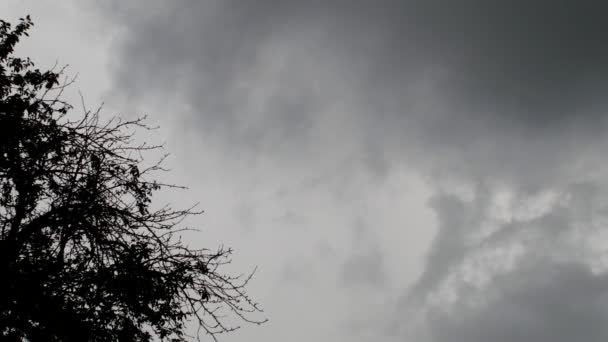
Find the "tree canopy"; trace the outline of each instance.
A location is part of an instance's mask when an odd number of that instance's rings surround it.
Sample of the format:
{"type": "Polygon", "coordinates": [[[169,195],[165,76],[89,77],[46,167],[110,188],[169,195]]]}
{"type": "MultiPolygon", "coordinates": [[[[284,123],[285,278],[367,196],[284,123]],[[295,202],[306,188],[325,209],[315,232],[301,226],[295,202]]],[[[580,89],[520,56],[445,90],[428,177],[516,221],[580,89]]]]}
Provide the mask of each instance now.
{"type": "Polygon", "coordinates": [[[180,341],[188,339],[187,328],[191,319],[199,328],[199,333],[207,333],[215,339],[217,335],[238,328],[237,320],[254,323],[262,323],[249,317],[260,310],[244,290],[252,274],[234,277],[225,274],[222,266],[230,261],[231,249],[191,249],[180,240],[183,219],[198,212],[193,208],[175,209],[170,206],[151,206],[152,195],[160,189],[178,187],[154,181],[154,174],[163,170],[161,163],[144,164],[144,155],[161,147],[133,143],[133,132],[147,128],[143,118],[127,121],[116,118],[103,120],[99,110],[74,115],[72,106],[62,99],[62,92],[72,82],[64,77],[64,69],[38,70],[30,59],[14,56],[14,49],[20,38],[27,35],[32,23],[28,15],[13,26],[0,19],[0,338],[9,341],[180,341]]]}

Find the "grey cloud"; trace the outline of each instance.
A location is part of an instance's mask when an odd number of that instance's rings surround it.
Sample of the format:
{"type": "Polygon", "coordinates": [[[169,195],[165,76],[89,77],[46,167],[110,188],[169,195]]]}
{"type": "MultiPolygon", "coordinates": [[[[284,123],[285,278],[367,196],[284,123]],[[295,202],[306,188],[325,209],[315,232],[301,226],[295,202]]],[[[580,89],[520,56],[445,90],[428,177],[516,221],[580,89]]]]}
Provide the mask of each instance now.
{"type": "MultiPolygon", "coordinates": [[[[121,4],[106,9],[125,32],[118,42],[115,76],[116,92],[132,99],[184,103],[198,131],[230,156],[267,158],[279,173],[283,164],[301,163],[300,173],[322,174],[321,186],[341,188],[353,186],[348,169],[370,168],[380,177],[391,172],[393,165],[409,164],[435,184],[440,179],[452,177],[474,187],[474,200],[470,203],[453,196],[437,196],[432,205],[437,215],[438,231],[428,255],[426,268],[407,298],[423,298],[457,272],[468,257],[483,250],[501,247],[514,239],[524,239],[516,231],[533,230],[546,242],[526,247],[544,246],[535,255],[547,258],[547,249],[564,247],[563,254],[576,254],[573,247],[549,237],[557,231],[566,240],[576,224],[590,225],[582,213],[594,206],[593,189],[606,194],[602,182],[593,180],[582,187],[572,185],[605,166],[603,151],[608,139],[604,90],[608,84],[608,24],[603,15],[608,8],[603,1],[484,1],[392,0],[370,1],[184,1],[156,2],[130,9],[121,4]],[[487,215],[488,201],[500,186],[507,186],[525,199],[552,188],[576,199],[538,219],[509,222],[483,246],[471,246],[466,239],[479,232],[487,215]],[[477,185],[485,181],[496,182],[487,189],[477,185]],[[325,175],[326,170],[339,170],[336,175],[325,175]]],[[[606,332],[594,317],[603,315],[604,292],[596,287],[600,278],[577,266],[533,261],[535,272],[528,272],[522,263],[501,279],[507,285],[478,295],[491,304],[475,309],[463,307],[461,316],[449,317],[436,312],[427,318],[435,341],[566,341],[587,331],[590,342],[606,338],[606,332]],[[550,313],[542,308],[567,301],[550,313]],[[576,307],[577,303],[589,303],[589,311],[576,307]],[[573,326],[572,333],[560,330],[562,326],[573,326]]],[[[374,252],[354,254],[344,266],[343,278],[358,281],[381,278],[381,274],[356,272],[361,264],[365,270],[380,270],[374,252]]]]}
{"type": "Polygon", "coordinates": [[[452,272],[452,267],[459,267],[466,255],[467,250],[466,237],[472,233],[479,224],[479,215],[471,211],[471,205],[454,196],[445,195],[435,197],[430,204],[434,209],[438,219],[438,231],[430,250],[427,258],[425,270],[407,296],[405,305],[413,305],[412,301],[417,302],[425,300],[425,296],[446,279],[443,279],[452,272]]]}
{"type": "MultiPolygon", "coordinates": [[[[608,313],[608,293],[605,285],[606,265],[603,259],[605,244],[601,237],[605,230],[607,190],[604,181],[591,181],[565,186],[558,191],[557,201],[544,203],[544,210],[530,217],[516,217],[498,222],[495,230],[479,241],[470,238],[483,232],[483,223],[491,220],[492,194],[491,187],[478,188],[472,200],[466,200],[450,195],[441,195],[432,201],[439,219],[439,230],[429,253],[425,271],[409,292],[395,314],[395,323],[403,336],[414,336],[418,340],[438,342],[451,341],[569,341],[584,337],[591,342],[606,339],[605,318],[608,313]],[[422,317],[422,325],[409,324],[403,317],[422,317]],[[471,269],[487,280],[479,283],[471,278],[471,269]],[[429,298],[445,298],[437,302],[429,301],[429,298]],[[592,244],[600,244],[600,249],[593,248],[592,244]],[[512,259],[508,255],[519,255],[512,259]]],[[[514,198],[530,198],[528,194],[514,198]]],[[[534,203],[526,203],[527,207],[534,207],[534,203]]]]}
{"type": "Polygon", "coordinates": [[[416,156],[416,163],[451,168],[466,175],[502,177],[508,180],[530,184],[549,183],[571,171],[563,161],[588,158],[588,145],[604,142],[606,109],[601,90],[606,87],[608,47],[603,2],[595,1],[441,1],[262,1],[249,4],[238,1],[195,1],[161,2],[128,11],[123,4],[109,10],[124,27],[116,67],[117,92],[136,97],[173,97],[188,104],[203,133],[244,154],[252,153],[289,158],[313,158],[321,147],[340,155],[336,147],[317,145],[332,142],[331,131],[359,147],[353,152],[365,165],[383,171],[405,155],[416,156]]]}
{"type": "Polygon", "coordinates": [[[384,263],[382,250],[375,237],[366,224],[360,218],[355,225],[354,229],[353,254],[348,257],[342,267],[341,284],[346,288],[356,288],[360,286],[366,286],[376,291],[380,291],[386,287],[388,280],[384,263]]]}
{"type": "Polygon", "coordinates": [[[587,341],[604,341],[608,336],[608,329],[605,323],[608,312],[608,292],[605,285],[607,277],[593,274],[584,264],[561,264],[545,260],[529,265],[523,269],[509,274],[497,280],[487,292],[481,304],[463,304],[450,313],[435,311],[429,314],[432,327],[432,341],[437,342],[451,341],[455,342],[510,341],[566,342],[583,339],[587,341]]]}

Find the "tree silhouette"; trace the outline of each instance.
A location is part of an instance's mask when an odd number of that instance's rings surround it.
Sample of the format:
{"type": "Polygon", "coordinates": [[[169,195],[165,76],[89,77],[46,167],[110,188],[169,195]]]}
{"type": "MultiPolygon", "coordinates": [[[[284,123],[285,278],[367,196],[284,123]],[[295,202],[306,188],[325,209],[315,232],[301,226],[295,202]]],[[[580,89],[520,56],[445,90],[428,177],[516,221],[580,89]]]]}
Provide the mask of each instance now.
{"type": "Polygon", "coordinates": [[[153,209],[150,204],[154,191],[175,186],[150,180],[155,172],[163,170],[160,162],[144,167],[143,154],[156,150],[160,146],[134,145],[131,140],[134,131],[148,128],[141,119],[122,121],[116,118],[103,121],[98,111],[87,111],[75,121],[70,111],[72,107],[60,97],[70,80],[61,81],[64,70],[39,71],[30,59],[13,56],[15,46],[33,24],[29,15],[14,26],[0,19],[0,339],[10,341],[181,341],[189,338],[186,329],[190,319],[200,327],[196,337],[205,332],[215,339],[217,334],[236,330],[235,319],[253,323],[263,322],[250,319],[248,314],[260,311],[244,290],[252,275],[232,277],[222,273],[222,265],[229,262],[231,250],[221,248],[216,251],[191,249],[182,243],[179,237],[182,219],[198,213],[193,209],[177,210],[169,206],[153,209]]]}

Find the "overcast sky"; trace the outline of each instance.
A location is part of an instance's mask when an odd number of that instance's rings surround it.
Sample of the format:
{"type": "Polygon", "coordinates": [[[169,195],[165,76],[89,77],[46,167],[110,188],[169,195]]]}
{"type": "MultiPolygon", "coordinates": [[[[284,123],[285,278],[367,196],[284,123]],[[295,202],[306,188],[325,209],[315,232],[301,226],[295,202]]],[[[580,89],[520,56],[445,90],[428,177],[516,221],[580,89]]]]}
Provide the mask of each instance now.
{"type": "Polygon", "coordinates": [[[57,61],[79,74],[77,86],[92,107],[104,102],[107,115],[132,116],[145,113],[160,128],[151,139],[166,141],[172,180],[191,189],[164,199],[177,204],[199,202],[206,213],[193,222],[202,230],[190,244],[209,248],[221,243],[236,248],[234,271],[259,269],[249,293],[260,301],[270,322],[262,326],[248,326],[222,339],[226,341],[276,341],[537,342],[606,341],[608,337],[607,221],[608,209],[608,95],[608,24],[605,1],[529,0],[351,0],[317,1],[311,0],[35,1],[4,0],[0,5],[1,18],[13,21],[29,12],[36,25],[19,50],[45,67],[57,61]]]}

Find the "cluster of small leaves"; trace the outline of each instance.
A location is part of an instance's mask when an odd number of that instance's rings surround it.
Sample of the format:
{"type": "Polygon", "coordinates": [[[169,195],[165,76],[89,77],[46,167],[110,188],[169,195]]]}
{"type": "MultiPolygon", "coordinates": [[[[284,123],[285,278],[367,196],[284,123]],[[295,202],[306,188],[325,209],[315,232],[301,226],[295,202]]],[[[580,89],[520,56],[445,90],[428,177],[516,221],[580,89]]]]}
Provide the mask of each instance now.
{"type": "Polygon", "coordinates": [[[0,21],[0,320],[0,339],[12,341],[150,341],[154,339],[165,341],[182,341],[187,339],[186,326],[190,319],[215,339],[217,334],[234,330],[239,327],[225,325],[225,314],[231,313],[246,322],[262,323],[247,317],[260,309],[247,295],[244,289],[252,275],[231,277],[221,273],[221,266],[229,262],[230,249],[194,250],[184,245],[179,238],[181,223],[186,217],[199,213],[192,208],[177,211],[169,206],[153,209],[150,205],[152,194],[159,189],[176,186],[148,180],[155,172],[162,171],[161,162],[143,168],[143,154],[161,147],[132,144],[132,132],[148,128],[141,119],[126,121],[116,119],[101,121],[99,111],[87,111],[77,120],[69,119],[70,105],[61,100],[61,93],[72,81],[61,81],[63,69],[40,72],[29,59],[13,57],[14,46],[33,24],[27,16],[13,28],[6,21],[0,21]]]}

